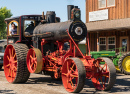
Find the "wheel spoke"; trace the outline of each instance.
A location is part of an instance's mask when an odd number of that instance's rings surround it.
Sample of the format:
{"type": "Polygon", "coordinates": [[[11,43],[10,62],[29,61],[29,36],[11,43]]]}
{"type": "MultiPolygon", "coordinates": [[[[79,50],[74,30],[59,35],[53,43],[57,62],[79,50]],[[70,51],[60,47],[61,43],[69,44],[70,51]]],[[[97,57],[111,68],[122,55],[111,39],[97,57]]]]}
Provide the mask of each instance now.
{"type": "Polygon", "coordinates": [[[96,85],[98,83],[99,79],[100,78],[96,78],[97,82],[96,80],[96,85]]]}
{"type": "Polygon", "coordinates": [[[9,52],[11,58],[11,50],[9,48],[9,52]]]}
{"type": "Polygon", "coordinates": [[[12,50],[12,57],[13,55],[13,48],[12,50]]]}
{"type": "Polygon", "coordinates": [[[103,67],[102,66],[101,71],[103,70],[106,65],[106,62],[103,67]]]}
{"type": "Polygon", "coordinates": [[[69,72],[68,63],[67,61],[67,72],[69,72]]]}
{"type": "Polygon", "coordinates": [[[16,55],[16,52],[13,57],[14,59],[16,55]]]}
{"type": "Polygon", "coordinates": [[[7,59],[10,60],[9,56],[7,54],[7,59]]]}
{"type": "Polygon", "coordinates": [[[17,63],[17,60],[13,62],[13,63],[17,63]]]}
{"type": "Polygon", "coordinates": [[[67,76],[67,74],[63,73],[62,74],[62,75],[67,76]]]}
{"type": "Polygon", "coordinates": [[[10,77],[10,69],[9,67],[9,72],[8,77],[10,77]]]}
{"type": "Polygon", "coordinates": [[[102,85],[102,87],[105,88],[104,85],[102,78],[101,76],[100,78],[102,85]]]}
{"type": "Polygon", "coordinates": [[[71,76],[72,77],[78,78],[78,73],[76,72],[74,73],[72,73],[71,76]]]}
{"type": "Polygon", "coordinates": [[[30,54],[30,58],[33,59],[33,58],[30,54]]]}
{"type": "Polygon", "coordinates": [[[14,70],[15,68],[17,70],[16,66],[14,66],[14,70]]]}
{"type": "Polygon", "coordinates": [[[37,61],[33,62],[36,64],[37,64],[37,61]]]}
{"type": "Polygon", "coordinates": [[[32,69],[33,64],[32,62],[31,67],[32,69]]]}
{"type": "Polygon", "coordinates": [[[73,68],[75,64],[73,64],[71,68],[71,71],[74,71],[73,68]]]}
{"type": "Polygon", "coordinates": [[[11,65],[9,64],[7,65],[5,66],[8,67],[11,65]]]}
{"type": "Polygon", "coordinates": [[[70,75],[73,77],[78,78],[78,76],[76,75],[70,75]]]}
{"type": "Polygon", "coordinates": [[[71,84],[73,91],[74,89],[74,85],[71,79],[71,84]]]}

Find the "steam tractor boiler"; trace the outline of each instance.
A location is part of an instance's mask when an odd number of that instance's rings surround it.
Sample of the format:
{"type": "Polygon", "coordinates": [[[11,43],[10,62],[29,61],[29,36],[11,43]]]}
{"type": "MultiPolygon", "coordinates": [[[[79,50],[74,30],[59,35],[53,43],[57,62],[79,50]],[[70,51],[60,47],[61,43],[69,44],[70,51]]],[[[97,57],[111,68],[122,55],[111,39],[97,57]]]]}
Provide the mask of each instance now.
{"type": "MultiPolygon", "coordinates": [[[[5,19],[5,21],[7,25],[7,44],[8,44],[5,50],[4,57],[4,70],[5,76],[8,82],[13,83],[25,83],[28,79],[30,75],[30,73],[37,73],[41,72],[52,77],[52,79],[62,79],[63,85],[65,89],[69,92],[79,92],[83,89],[85,82],[86,78],[91,80],[96,89],[101,90],[108,90],[112,88],[115,82],[116,78],[116,71],[114,65],[110,59],[108,58],[100,58],[96,59],[92,58],[91,57],[90,55],[86,56],[84,56],[78,47],[78,43],[84,39],[87,35],[87,28],[85,24],[81,21],[81,12],[79,7],[77,6],[72,5],[68,5],[68,21],[62,22],[60,22],[60,18],[56,16],[55,12],[54,11],[50,11],[46,12],[46,16],[43,11],[42,15],[24,15],[17,17],[9,18],[5,19]],[[16,34],[12,34],[10,30],[12,24],[16,24],[15,25],[17,29],[16,34]],[[101,63],[104,62],[103,64],[101,63]]],[[[87,45],[89,49],[89,42],[87,45]]]]}

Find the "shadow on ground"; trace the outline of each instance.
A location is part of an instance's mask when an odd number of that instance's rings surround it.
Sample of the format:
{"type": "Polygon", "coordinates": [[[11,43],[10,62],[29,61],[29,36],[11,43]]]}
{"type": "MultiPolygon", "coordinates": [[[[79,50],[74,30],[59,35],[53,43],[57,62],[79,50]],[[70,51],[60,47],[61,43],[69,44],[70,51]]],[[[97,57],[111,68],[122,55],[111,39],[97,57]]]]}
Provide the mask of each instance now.
{"type": "MultiPolygon", "coordinates": [[[[116,82],[114,86],[111,90],[107,91],[100,91],[96,90],[91,81],[92,80],[86,79],[86,82],[82,91],[80,94],[84,94],[89,93],[89,94],[104,93],[102,94],[107,93],[114,93],[121,92],[119,93],[124,92],[130,92],[130,78],[126,78],[120,79],[120,76],[124,76],[121,74],[117,74],[118,78],[117,80],[116,78],[116,82]]],[[[46,77],[41,77],[33,78],[29,78],[29,79],[26,84],[46,84],[52,86],[64,86],[62,84],[62,80],[55,80],[48,76],[46,77]]]]}
{"type": "Polygon", "coordinates": [[[5,94],[17,94],[15,93],[9,93],[14,91],[12,90],[8,90],[4,89],[6,90],[0,90],[0,93],[5,94]]]}

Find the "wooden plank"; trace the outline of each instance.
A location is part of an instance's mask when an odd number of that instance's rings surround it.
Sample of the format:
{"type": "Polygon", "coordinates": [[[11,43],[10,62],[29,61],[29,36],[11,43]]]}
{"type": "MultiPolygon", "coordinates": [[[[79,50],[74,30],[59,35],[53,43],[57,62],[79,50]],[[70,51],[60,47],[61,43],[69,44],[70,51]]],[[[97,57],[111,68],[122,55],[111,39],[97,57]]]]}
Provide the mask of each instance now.
{"type": "Polygon", "coordinates": [[[88,18],[89,13],[89,9],[88,11],[89,6],[88,1],[90,0],[86,0],[86,23],[90,22],[88,21],[89,17],[88,18]]]}
{"type": "Polygon", "coordinates": [[[95,2],[94,1],[96,0],[92,0],[92,11],[96,11],[94,10],[95,6],[95,2]]]}
{"type": "Polygon", "coordinates": [[[111,8],[109,8],[108,11],[108,17],[109,15],[108,19],[111,20],[112,15],[111,14],[111,8]]]}
{"type": "Polygon", "coordinates": [[[125,0],[121,0],[121,6],[122,6],[121,10],[121,14],[122,14],[121,18],[125,18],[125,13],[124,10],[125,12],[124,8],[125,10],[124,6],[125,8],[124,4],[125,0]]]}
{"type": "Polygon", "coordinates": [[[113,18],[111,19],[116,19],[116,16],[115,7],[112,8],[113,12],[113,18]]]}
{"type": "Polygon", "coordinates": [[[128,17],[130,17],[130,0],[128,0],[128,17]]]}
{"type": "Polygon", "coordinates": [[[121,14],[122,7],[121,4],[121,0],[119,0],[118,4],[119,6],[118,5],[119,9],[118,7],[119,13],[118,11],[119,19],[120,19],[122,15],[121,14]]]}
{"type": "Polygon", "coordinates": [[[98,0],[95,0],[95,11],[99,10],[98,9],[98,0]]]}
{"type": "Polygon", "coordinates": [[[92,10],[92,0],[89,0],[89,12],[93,11],[92,10]]]}
{"type": "Polygon", "coordinates": [[[124,3],[124,13],[125,13],[124,17],[127,18],[128,8],[128,0],[125,0],[124,3]]]}
{"type": "Polygon", "coordinates": [[[115,12],[116,10],[116,18],[114,19],[118,19],[119,17],[118,13],[119,9],[119,3],[118,5],[119,1],[120,0],[116,0],[115,4],[116,2],[115,6],[116,4],[115,12]]]}

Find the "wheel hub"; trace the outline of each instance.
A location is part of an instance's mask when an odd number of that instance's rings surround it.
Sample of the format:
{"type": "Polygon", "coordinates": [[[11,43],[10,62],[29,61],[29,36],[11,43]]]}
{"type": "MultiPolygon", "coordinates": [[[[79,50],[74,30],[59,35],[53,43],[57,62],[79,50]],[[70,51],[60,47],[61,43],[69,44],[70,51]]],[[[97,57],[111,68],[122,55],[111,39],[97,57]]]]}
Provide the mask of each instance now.
{"type": "Polygon", "coordinates": [[[9,61],[10,69],[13,70],[14,68],[14,61],[15,61],[13,57],[10,57],[9,61]]]}
{"type": "Polygon", "coordinates": [[[126,65],[126,69],[130,71],[130,60],[128,60],[125,65],[126,65]]]}

